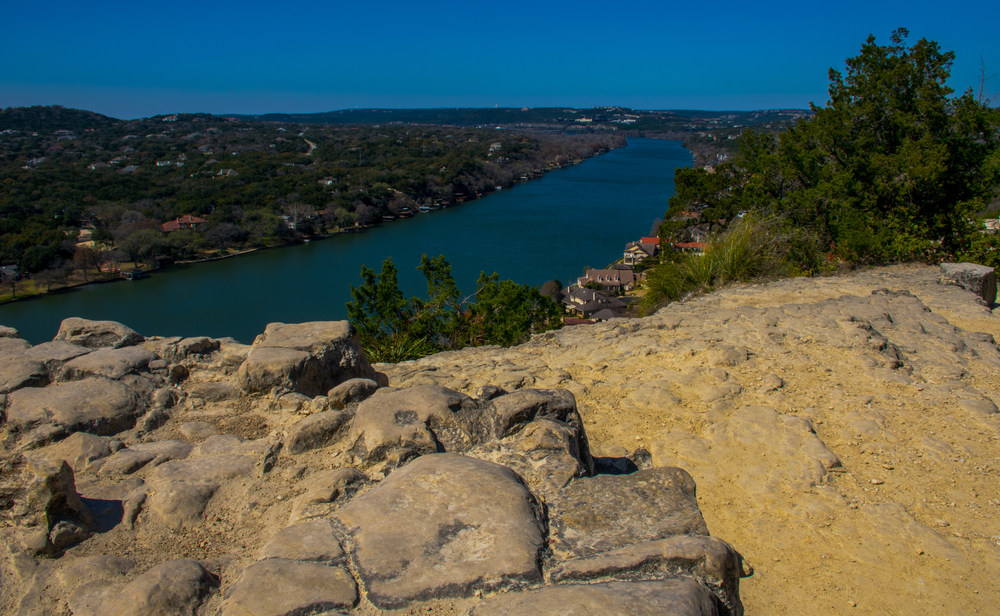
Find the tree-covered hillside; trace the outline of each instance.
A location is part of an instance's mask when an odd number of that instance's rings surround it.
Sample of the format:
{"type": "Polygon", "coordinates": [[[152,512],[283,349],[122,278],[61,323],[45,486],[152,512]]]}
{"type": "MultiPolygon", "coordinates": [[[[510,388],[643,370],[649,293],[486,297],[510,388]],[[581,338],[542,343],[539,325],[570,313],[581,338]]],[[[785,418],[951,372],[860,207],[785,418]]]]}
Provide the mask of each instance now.
{"type": "Polygon", "coordinates": [[[64,267],[74,258],[80,230],[93,230],[97,260],[154,262],[156,258],[189,259],[207,252],[283,243],[297,237],[382,221],[383,217],[415,212],[422,205],[446,205],[482,194],[624,144],[624,139],[614,135],[538,135],[522,131],[424,126],[339,126],[237,121],[203,114],[183,114],[128,121],[57,107],[35,107],[0,111],[0,252],[2,265],[17,264],[23,274],[64,267]],[[160,225],[186,215],[205,220],[165,233],[160,225]]]}

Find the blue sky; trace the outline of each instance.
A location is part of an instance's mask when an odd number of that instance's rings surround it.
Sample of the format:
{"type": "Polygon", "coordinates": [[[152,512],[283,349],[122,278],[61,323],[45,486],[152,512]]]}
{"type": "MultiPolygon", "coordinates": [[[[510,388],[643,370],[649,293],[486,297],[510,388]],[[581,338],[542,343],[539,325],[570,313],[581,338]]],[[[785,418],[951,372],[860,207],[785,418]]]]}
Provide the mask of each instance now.
{"type": "MultiPolygon", "coordinates": [[[[354,107],[623,106],[651,109],[757,109],[825,104],[828,68],[843,68],[845,58],[856,54],[869,33],[885,44],[895,27],[908,27],[911,43],[924,36],[957,53],[951,85],[957,90],[979,85],[981,58],[989,75],[1000,74],[1000,2],[921,2],[646,2],[399,2],[395,1],[267,3],[245,2],[87,3],[58,1],[5,3],[0,50],[0,107],[57,103],[128,119],[172,112],[248,113],[324,111],[354,107]]],[[[1000,77],[988,82],[988,91],[1000,92],[1000,77]]]]}

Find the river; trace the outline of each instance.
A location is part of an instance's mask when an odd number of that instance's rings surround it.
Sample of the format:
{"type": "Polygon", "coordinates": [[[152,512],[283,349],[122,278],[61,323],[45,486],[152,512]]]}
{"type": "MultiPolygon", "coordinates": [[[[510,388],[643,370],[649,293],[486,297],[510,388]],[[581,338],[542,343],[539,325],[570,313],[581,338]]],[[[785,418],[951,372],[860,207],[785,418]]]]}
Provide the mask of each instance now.
{"type": "Polygon", "coordinates": [[[400,286],[408,296],[426,294],[426,284],[416,268],[422,254],[444,254],[461,289],[471,291],[481,271],[498,272],[501,278],[537,286],[553,278],[569,285],[588,267],[601,268],[621,257],[625,244],[649,233],[653,221],[663,216],[674,189],[674,168],[691,165],[691,154],[676,141],[631,138],[627,146],[480,199],[351,234],[205,263],[170,266],[138,281],[93,285],[0,306],[0,323],[18,329],[24,338],[36,344],[53,338],[62,319],[73,316],[99,320],[118,320],[144,335],[232,337],[248,344],[270,322],[296,322],[345,319],[351,284],[358,285],[362,263],[378,271],[384,258],[391,256],[399,272],[400,286]]]}

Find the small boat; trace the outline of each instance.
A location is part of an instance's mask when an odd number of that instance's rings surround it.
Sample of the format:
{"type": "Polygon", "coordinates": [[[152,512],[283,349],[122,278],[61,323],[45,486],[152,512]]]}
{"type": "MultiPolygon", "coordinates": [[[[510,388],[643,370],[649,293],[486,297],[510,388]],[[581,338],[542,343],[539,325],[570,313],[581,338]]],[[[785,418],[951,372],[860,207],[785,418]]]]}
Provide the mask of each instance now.
{"type": "Polygon", "coordinates": [[[430,212],[431,208],[431,207],[426,205],[422,205],[418,207],[418,208],[420,212],[424,212],[425,213],[430,212]]]}

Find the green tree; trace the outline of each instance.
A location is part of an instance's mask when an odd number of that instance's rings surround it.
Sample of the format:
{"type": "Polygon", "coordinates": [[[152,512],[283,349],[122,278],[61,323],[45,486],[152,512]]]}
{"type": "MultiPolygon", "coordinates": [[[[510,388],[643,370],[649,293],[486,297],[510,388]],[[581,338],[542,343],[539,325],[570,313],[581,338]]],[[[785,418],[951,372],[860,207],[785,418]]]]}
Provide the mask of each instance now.
{"type": "Polygon", "coordinates": [[[694,201],[706,205],[710,219],[729,218],[739,212],[756,210],[784,217],[789,227],[811,234],[816,241],[847,261],[880,262],[915,258],[933,260],[951,255],[969,245],[972,236],[969,216],[982,207],[998,179],[989,163],[998,148],[998,111],[988,108],[969,91],[955,98],[947,84],[954,53],[941,51],[937,43],[923,39],[908,48],[904,43],[909,32],[902,28],[893,32],[889,46],[878,45],[870,35],[858,56],[847,59],[845,73],[830,69],[829,102],[822,108],[813,106],[814,117],[776,137],[743,132],[739,153],[732,162],[718,167],[713,175],[701,170],[677,171],[677,195],[670,208],[694,201]]]}

